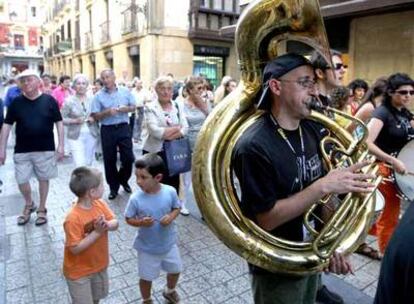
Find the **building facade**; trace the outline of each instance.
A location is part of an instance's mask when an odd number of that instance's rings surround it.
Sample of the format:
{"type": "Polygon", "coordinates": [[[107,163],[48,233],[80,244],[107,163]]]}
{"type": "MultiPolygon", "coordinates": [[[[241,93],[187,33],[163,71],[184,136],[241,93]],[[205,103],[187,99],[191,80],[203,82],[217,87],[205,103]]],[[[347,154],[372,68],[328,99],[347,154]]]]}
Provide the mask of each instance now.
{"type": "Polygon", "coordinates": [[[224,26],[236,23],[239,16],[239,0],[182,0],[178,1],[158,0],[55,0],[46,5],[46,20],[43,28],[46,69],[49,73],[59,76],[63,74],[73,75],[77,73],[84,73],[91,79],[96,79],[104,68],[113,68],[119,80],[129,80],[138,75],[147,85],[160,75],[171,73],[178,79],[182,79],[191,74],[203,74],[216,86],[224,75],[238,75],[233,39],[220,36],[219,29],[224,26]]]}
{"type": "MultiPolygon", "coordinates": [[[[387,76],[396,72],[404,72],[414,77],[414,0],[367,0],[363,1],[343,0],[320,0],[319,2],[329,41],[331,47],[342,52],[345,62],[350,66],[344,83],[360,77],[372,84],[378,77],[387,76]]],[[[230,37],[234,35],[235,28],[230,27],[223,33],[230,37]]],[[[242,10],[253,0],[241,0],[242,10]]]]}
{"type": "Polygon", "coordinates": [[[25,69],[29,68],[43,72],[43,46],[41,34],[41,26],[43,19],[41,7],[43,1],[39,0],[18,1],[12,0],[0,2],[0,66],[2,77],[9,77],[25,69]]]}

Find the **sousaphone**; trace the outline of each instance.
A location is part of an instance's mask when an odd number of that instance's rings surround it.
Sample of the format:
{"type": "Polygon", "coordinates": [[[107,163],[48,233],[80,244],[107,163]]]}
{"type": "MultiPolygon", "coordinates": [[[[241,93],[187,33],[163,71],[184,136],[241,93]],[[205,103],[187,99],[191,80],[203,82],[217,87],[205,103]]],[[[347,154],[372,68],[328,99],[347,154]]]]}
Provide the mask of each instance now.
{"type": "MultiPolygon", "coordinates": [[[[330,197],[326,197],[314,204],[305,215],[305,223],[312,241],[296,242],[272,236],[243,215],[239,207],[239,200],[234,184],[231,159],[234,146],[245,130],[264,113],[255,108],[255,100],[261,89],[262,69],[268,61],[280,54],[286,41],[298,41],[311,46],[326,58],[330,58],[329,49],[318,1],[314,0],[258,0],[252,2],[241,14],[236,31],[235,39],[241,76],[237,89],[225,98],[211,113],[200,131],[193,156],[192,175],[195,197],[199,208],[209,227],[223,243],[250,263],[274,272],[297,274],[313,273],[322,270],[335,250],[346,253],[352,252],[365,237],[374,212],[374,191],[363,195],[350,193],[342,198],[336,211],[321,231],[316,231],[309,222],[316,207],[329,201],[330,197]]],[[[366,142],[367,131],[365,127],[362,138],[356,139],[347,131],[325,115],[312,111],[311,118],[321,123],[331,132],[321,145],[329,145],[334,147],[333,151],[324,151],[324,163],[328,170],[352,164],[369,158],[366,142]],[[335,163],[331,160],[335,154],[335,163]]],[[[374,164],[364,168],[363,172],[376,174],[377,168],[374,164]]],[[[378,186],[379,178],[373,182],[378,186]]]]}

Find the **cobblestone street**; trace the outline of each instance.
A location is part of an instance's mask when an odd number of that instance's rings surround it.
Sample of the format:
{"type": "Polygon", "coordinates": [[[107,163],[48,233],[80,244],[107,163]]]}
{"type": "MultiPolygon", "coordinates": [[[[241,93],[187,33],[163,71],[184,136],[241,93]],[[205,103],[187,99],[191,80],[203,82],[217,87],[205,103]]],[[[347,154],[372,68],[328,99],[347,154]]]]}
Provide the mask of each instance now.
{"type": "MultiPolygon", "coordinates": [[[[69,158],[59,164],[59,177],[51,182],[48,200],[48,224],[40,227],[34,226],[34,215],[29,223],[22,227],[16,225],[16,217],[23,209],[23,200],[19,193],[15,182],[11,149],[9,149],[6,165],[0,168],[0,176],[4,183],[0,201],[0,303],[57,303],[62,304],[71,302],[61,268],[63,258],[64,236],[62,224],[64,217],[74,198],[68,187],[69,175],[74,166],[69,158]]],[[[222,244],[203,223],[193,200],[189,207],[191,215],[187,217],[180,216],[177,221],[180,249],[184,264],[184,271],[180,279],[178,290],[182,297],[184,303],[235,303],[252,303],[249,277],[246,263],[222,244]]],[[[110,233],[110,294],[102,303],[140,303],[137,272],[136,251],[131,247],[136,230],[126,224],[123,218],[123,212],[129,196],[121,190],[120,195],[108,204],[118,217],[120,225],[118,231],[110,233]]],[[[347,303],[371,303],[375,292],[380,263],[358,255],[353,255],[352,259],[356,271],[355,276],[341,277],[330,275],[324,277],[324,283],[343,296],[347,303]]],[[[155,303],[164,303],[161,292],[165,284],[165,274],[154,283],[155,303]]],[[[32,182],[34,198],[37,203],[37,182],[32,182]]],[[[130,181],[130,185],[136,188],[134,176],[130,181]]],[[[102,162],[96,163],[102,170],[102,162]]]]}

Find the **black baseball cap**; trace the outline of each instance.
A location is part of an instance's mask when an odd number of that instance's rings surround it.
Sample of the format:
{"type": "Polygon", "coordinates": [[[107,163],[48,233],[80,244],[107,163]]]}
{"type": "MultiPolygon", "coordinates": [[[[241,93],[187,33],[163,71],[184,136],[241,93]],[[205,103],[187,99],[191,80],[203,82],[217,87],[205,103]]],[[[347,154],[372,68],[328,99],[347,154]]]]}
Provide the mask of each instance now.
{"type": "Polygon", "coordinates": [[[267,63],[263,71],[262,84],[262,93],[257,103],[257,107],[260,109],[269,109],[270,105],[269,100],[269,89],[268,82],[272,79],[276,79],[284,75],[294,69],[301,66],[306,65],[312,66],[311,62],[303,56],[295,53],[289,53],[282,55],[267,63]]]}

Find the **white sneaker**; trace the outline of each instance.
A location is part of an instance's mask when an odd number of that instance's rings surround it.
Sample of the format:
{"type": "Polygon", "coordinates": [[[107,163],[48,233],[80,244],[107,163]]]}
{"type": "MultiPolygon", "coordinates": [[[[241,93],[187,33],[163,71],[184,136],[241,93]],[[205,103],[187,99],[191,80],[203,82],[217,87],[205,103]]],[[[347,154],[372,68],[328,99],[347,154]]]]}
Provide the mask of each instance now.
{"type": "Polygon", "coordinates": [[[190,213],[188,209],[184,207],[182,207],[180,211],[181,214],[185,216],[188,216],[190,213]]]}

